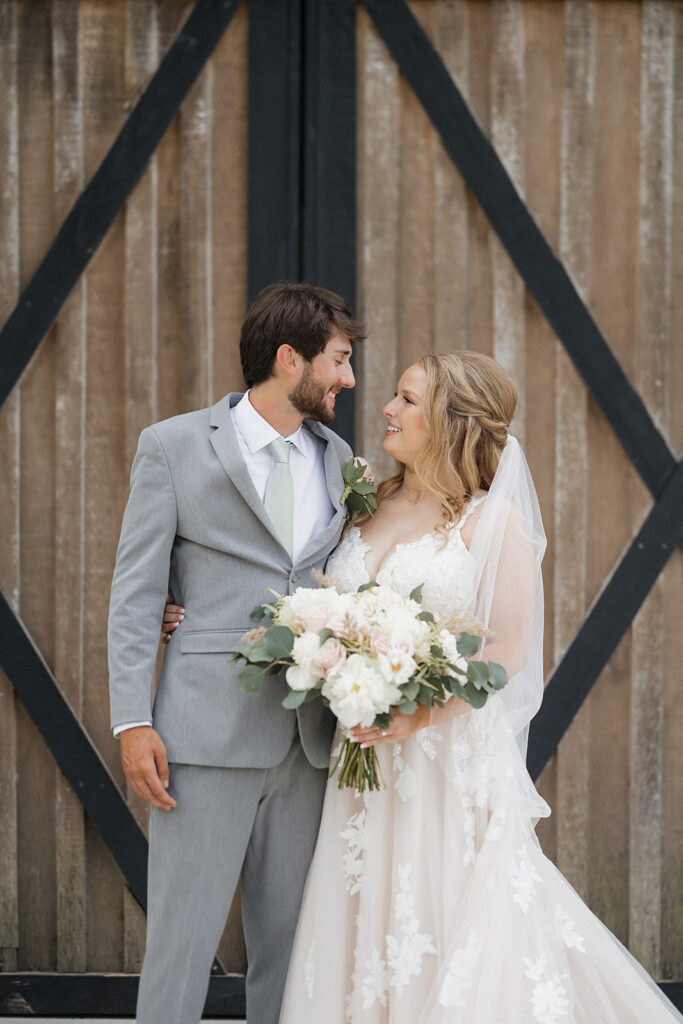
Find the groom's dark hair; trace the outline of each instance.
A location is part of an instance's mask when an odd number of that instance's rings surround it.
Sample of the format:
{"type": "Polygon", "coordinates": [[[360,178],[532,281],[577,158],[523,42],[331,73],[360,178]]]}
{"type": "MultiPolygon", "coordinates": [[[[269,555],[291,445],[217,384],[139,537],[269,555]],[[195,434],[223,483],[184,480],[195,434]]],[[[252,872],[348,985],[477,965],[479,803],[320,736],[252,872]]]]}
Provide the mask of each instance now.
{"type": "Polygon", "coordinates": [[[242,325],[240,339],[240,354],[243,373],[248,388],[270,378],[278,347],[287,343],[309,362],[324,349],[328,341],[338,332],[346,336],[353,345],[366,337],[365,327],[355,320],[347,303],[342,297],[324,288],[301,283],[276,283],[262,290],[252,304],[242,325]]]}

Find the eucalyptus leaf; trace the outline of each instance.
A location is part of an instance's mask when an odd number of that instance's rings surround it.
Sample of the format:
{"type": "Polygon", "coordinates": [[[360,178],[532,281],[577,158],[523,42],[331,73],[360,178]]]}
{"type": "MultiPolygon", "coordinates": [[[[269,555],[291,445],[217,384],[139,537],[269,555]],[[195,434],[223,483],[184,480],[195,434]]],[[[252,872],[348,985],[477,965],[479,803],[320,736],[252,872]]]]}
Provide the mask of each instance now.
{"type": "Polygon", "coordinates": [[[354,486],[355,493],[365,496],[373,493],[375,489],[375,485],[369,481],[359,480],[354,486]]]}
{"type": "Polygon", "coordinates": [[[416,701],[412,700],[403,700],[398,705],[399,709],[403,714],[410,715],[414,713],[417,709],[418,705],[416,701]]]}
{"type": "Polygon", "coordinates": [[[488,662],[489,672],[489,679],[491,684],[495,690],[500,690],[508,683],[508,677],[506,671],[503,666],[495,662],[488,662]]]}
{"type": "Polygon", "coordinates": [[[359,478],[356,474],[357,471],[352,458],[342,464],[342,475],[345,483],[350,484],[354,483],[359,478]]]}
{"type": "Polygon", "coordinates": [[[435,621],[434,615],[430,612],[425,610],[420,612],[416,615],[416,619],[430,623],[434,623],[435,621]]]}
{"type": "Polygon", "coordinates": [[[463,657],[468,658],[473,657],[477,652],[481,645],[481,638],[463,631],[458,638],[457,643],[457,650],[463,657]]]}
{"type": "Polygon", "coordinates": [[[390,725],[393,720],[393,714],[390,710],[390,712],[379,714],[375,717],[374,724],[375,726],[381,729],[386,729],[390,725]]]}
{"type": "Polygon", "coordinates": [[[372,589],[378,586],[376,581],[373,580],[369,582],[358,587],[358,594],[372,589]]]}
{"type": "Polygon", "coordinates": [[[247,664],[239,674],[236,681],[239,688],[247,693],[251,693],[256,692],[260,689],[265,677],[266,671],[262,666],[247,664]]]}
{"type": "Polygon", "coordinates": [[[480,690],[474,687],[471,683],[467,683],[462,689],[463,693],[462,694],[464,700],[476,709],[483,707],[486,702],[488,695],[485,690],[480,690]]]}
{"type": "Polygon", "coordinates": [[[263,619],[267,614],[265,605],[261,604],[256,606],[251,612],[249,618],[255,621],[259,621],[263,619]]]}
{"type": "Polygon", "coordinates": [[[416,698],[420,690],[420,684],[413,680],[411,680],[399,687],[399,688],[405,697],[411,701],[416,698]]]}
{"type": "Polygon", "coordinates": [[[291,653],[295,636],[290,628],[285,626],[274,626],[268,630],[263,640],[264,647],[271,660],[285,657],[291,653]]]}
{"type": "Polygon", "coordinates": [[[419,604],[422,600],[422,593],[424,585],[424,581],[423,583],[413,589],[409,595],[410,599],[414,601],[419,604]]]}
{"type": "Polygon", "coordinates": [[[487,663],[479,661],[470,661],[467,670],[467,677],[469,682],[478,688],[484,687],[489,682],[489,669],[487,663]]]}
{"type": "Polygon", "coordinates": [[[360,513],[365,512],[365,501],[362,495],[357,494],[353,491],[351,491],[346,500],[346,505],[351,512],[360,513]]]}
{"type": "Polygon", "coordinates": [[[290,710],[295,709],[302,705],[306,700],[308,692],[307,690],[297,691],[291,690],[282,701],[282,707],[290,710]]]}
{"type": "Polygon", "coordinates": [[[326,628],[319,632],[319,641],[320,645],[324,644],[328,638],[335,636],[333,630],[326,628]]]}
{"type": "Polygon", "coordinates": [[[440,659],[443,658],[443,650],[441,646],[437,644],[432,644],[430,648],[430,652],[434,658],[440,659]]]}

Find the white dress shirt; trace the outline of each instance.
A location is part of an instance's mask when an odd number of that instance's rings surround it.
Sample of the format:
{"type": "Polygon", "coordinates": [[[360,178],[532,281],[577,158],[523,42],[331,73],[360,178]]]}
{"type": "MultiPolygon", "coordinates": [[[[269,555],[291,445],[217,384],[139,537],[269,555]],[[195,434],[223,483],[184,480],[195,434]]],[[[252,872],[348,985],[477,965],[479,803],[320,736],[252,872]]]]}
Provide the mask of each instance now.
{"type": "MultiPolygon", "coordinates": [[[[327,486],[324,464],[325,442],[301,425],[295,432],[284,439],[291,443],[289,464],[293,480],[293,562],[299,556],[311,538],[328,526],[335,512],[327,486]]],[[[268,477],[275,462],[266,445],[282,436],[252,406],[248,390],[230,412],[240,450],[259,498],[263,503],[268,477]]],[[[124,730],[153,723],[147,721],[127,723],[119,726],[114,730],[115,738],[124,730]]]]}

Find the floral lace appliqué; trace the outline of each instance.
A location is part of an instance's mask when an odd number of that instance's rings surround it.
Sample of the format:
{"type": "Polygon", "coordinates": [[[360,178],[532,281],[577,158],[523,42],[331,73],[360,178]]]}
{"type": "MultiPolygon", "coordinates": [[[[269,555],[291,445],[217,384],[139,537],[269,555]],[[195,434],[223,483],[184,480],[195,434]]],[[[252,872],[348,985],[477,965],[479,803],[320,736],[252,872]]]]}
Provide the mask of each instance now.
{"type": "Polygon", "coordinates": [[[568,1016],[570,1004],[561,976],[556,975],[551,978],[545,977],[547,970],[547,957],[542,953],[534,960],[525,957],[525,976],[535,983],[530,1000],[533,1020],[541,1024],[559,1024],[560,1019],[568,1016]]]}
{"type": "Polygon", "coordinates": [[[392,974],[390,984],[395,987],[399,997],[412,978],[419,975],[422,969],[422,959],[424,955],[437,953],[431,935],[421,934],[419,930],[419,921],[415,913],[415,902],[411,887],[413,864],[409,862],[398,867],[398,875],[400,891],[396,896],[394,910],[399,926],[400,939],[387,935],[387,960],[392,974]]]}
{"type": "Polygon", "coordinates": [[[584,938],[575,929],[575,923],[568,913],[560,904],[556,904],[554,910],[555,919],[559,922],[563,940],[568,948],[576,948],[580,953],[585,953],[584,938]]]}
{"type": "Polygon", "coordinates": [[[448,1007],[461,1007],[465,1005],[465,994],[472,986],[475,971],[481,955],[483,944],[481,939],[476,932],[472,932],[469,937],[465,946],[454,951],[448,966],[448,971],[444,978],[439,996],[439,1004],[448,1007]]]}
{"type": "Polygon", "coordinates": [[[415,734],[416,740],[423,750],[426,756],[431,760],[435,760],[437,755],[436,743],[444,743],[444,736],[439,730],[432,726],[428,726],[418,730],[415,734]]]}
{"type": "Polygon", "coordinates": [[[367,972],[362,981],[362,987],[363,1008],[367,1010],[372,1008],[378,1001],[382,1006],[386,1006],[386,994],[389,983],[389,975],[386,969],[386,963],[381,957],[379,951],[375,948],[370,959],[366,963],[367,972]]]}
{"type": "Polygon", "coordinates": [[[364,873],[365,833],[367,821],[367,812],[365,808],[348,818],[347,827],[339,834],[347,843],[347,850],[343,859],[343,868],[346,891],[351,895],[358,893],[361,887],[364,873]]]}
{"type": "Polygon", "coordinates": [[[398,793],[401,800],[405,802],[415,795],[418,789],[417,779],[414,770],[403,760],[402,753],[401,744],[397,741],[393,746],[393,759],[394,787],[398,793]]]}
{"type": "Polygon", "coordinates": [[[537,874],[529,858],[529,850],[525,847],[521,847],[518,852],[518,860],[512,859],[512,865],[510,875],[510,881],[513,891],[513,902],[517,904],[525,915],[536,894],[536,882],[543,882],[542,878],[537,874]]]}

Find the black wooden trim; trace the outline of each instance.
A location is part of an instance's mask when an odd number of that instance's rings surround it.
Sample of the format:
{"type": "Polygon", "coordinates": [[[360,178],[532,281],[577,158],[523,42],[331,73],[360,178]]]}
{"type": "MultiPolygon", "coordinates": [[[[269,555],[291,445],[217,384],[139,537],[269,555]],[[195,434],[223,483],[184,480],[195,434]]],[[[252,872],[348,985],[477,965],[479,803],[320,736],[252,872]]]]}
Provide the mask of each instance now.
{"type": "MultiPolygon", "coordinates": [[[[304,113],[303,246],[301,272],[303,280],[328,288],[343,296],[355,312],[356,304],[356,0],[304,0],[304,113]]],[[[334,429],[354,448],[355,442],[355,414],[354,391],[344,389],[337,399],[334,429]]]]}
{"type": "Polygon", "coordinates": [[[491,224],[603,412],[642,479],[655,497],[659,497],[676,466],[675,459],[585,306],[570,279],[534,221],[488,139],[475,120],[453,80],[405,0],[364,0],[365,5],[384,41],[440,135],[446,149],[485,212],[491,224]]]}
{"type": "MultiPolygon", "coordinates": [[[[139,975],[107,974],[68,974],[27,972],[23,973],[0,973],[0,1015],[17,1016],[49,1016],[134,1017],[139,979],[139,975]]],[[[203,1017],[243,1020],[246,1014],[245,981],[242,975],[211,977],[203,1017]]]]}
{"type": "Polygon", "coordinates": [[[144,910],[147,902],[147,840],[132,815],[122,794],[97,750],[60,690],[55,679],[23,624],[13,611],[3,592],[0,588],[0,665],[47,744],[63,774],[74,791],[112,854],[135,898],[144,910]]]}
{"type": "MultiPolygon", "coordinates": [[[[0,973],[0,1014],[10,1016],[65,1015],[79,1015],[91,1017],[134,1017],[139,975],[87,974],[45,974],[33,973],[0,973]]],[[[244,1020],[246,1014],[245,983],[242,975],[228,975],[224,977],[211,979],[203,1017],[244,1020]]],[[[683,981],[664,981],[658,983],[659,987],[677,1009],[683,1012],[683,981]]]]}
{"type": "Polygon", "coordinates": [[[94,176],[75,204],[35,274],[26,287],[0,334],[0,408],[9,395],[142,173],[147,163],[240,4],[241,0],[199,0],[94,176]]]}
{"type": "Polygon", "coordinates": [[[683,540],[683,464],[681,462],[601,594],[598,598],[547,685],[541,709],[531,724],[527,763],[532,778],[536,779],[555,750],[593,685],[610,658],[673,552],[683,540]]]}
{"type": "Polygon", "coordinates": [[[302,176],[300,139],[302,92],[302,0],[249,0],[248,133],[248,299],[250,304],[262,288],[275,281],[299,280],[302,176]]]}

